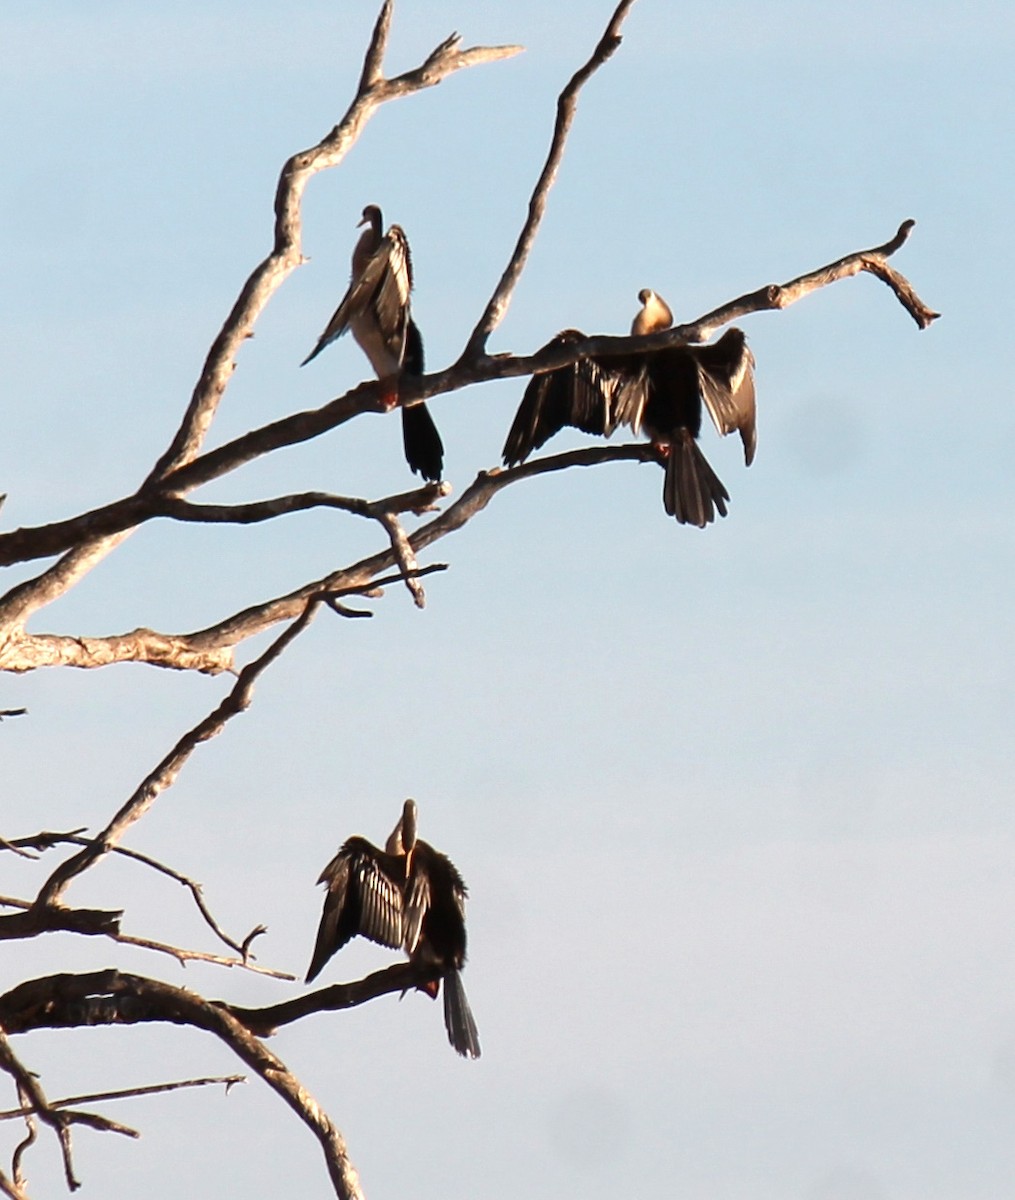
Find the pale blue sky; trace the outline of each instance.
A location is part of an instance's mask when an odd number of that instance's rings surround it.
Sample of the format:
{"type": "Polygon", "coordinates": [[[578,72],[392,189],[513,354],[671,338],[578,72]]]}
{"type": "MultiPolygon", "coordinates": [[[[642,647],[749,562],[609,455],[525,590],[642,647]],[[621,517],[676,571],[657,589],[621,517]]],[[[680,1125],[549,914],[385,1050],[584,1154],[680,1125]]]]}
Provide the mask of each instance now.
{"type": "MultiPolygon", "coordinates": [[[[744,323],[758,362],[759,452],[752,469],[708,428],[702,445],[732,494],[730,517],[701,533],[664,517],[657,469],[624,464],[531,482],[500,495],[476,522],[425,556],[453,567],[431,584],[424,614],[393,589],[368,623],[320,619],[260,684],[252,709],[200,752],[128,841],[204,881],[209,902],[231,930],[267,923],[261,959],[302,975],[321,908],[313,880],[344,836],[384,837],[407,794],[419,798],[423,835],[451,854],[471,886],[468,988],[484,1044],[479,1063],[460,1062],[445,1043],[439,1008],[417,995],[301,1023],[272,1042],[344,1130],[370,1199],[411,1195],[456,1200],[628,1195],[708,1200],[995,1200],[1015,1188],[1015,809],[1013,803],[1013,398],[1008,369],[1015,19],[1002,4],[677,4],[638,0],[616,57],[588,84],[537,248],[491,350],[532,351],[563,325],[621,333],[649,285],[686,321],[740,293],[887,240],[905,217],[919,224],[894,262],[943,319],[921,333],[884,286],[864,276],[744,323]]],[[[135,488],[175,429],[208,347],[247,273],[267,251],[278,167],[338,121],[354,87],[375,4],[178,3],[171,8],[108,3],[5,10],[1,48],[0,346],[7,397],[0,463],[5,528],[66,516],[135,488]]],[[[350,339],[298,370],[342,292],[361,207],[375,201],[409,233],[417,271],[416,315],[434,368],[456,357],[507,259],[549,139],[556,93],[598,39],[613,4],[398,0],[388,70],[409,69],[455,28],[468,43],[522,42],[525,56],[468,72],[379,112],[342,168],[313,180],[306,195],[304,247],[311,260],[276,296],[242,354],[211,443],[339,394],[368,371],[350,339]]],[[[0,680],[0,708],[28,705],[31,716],[0,728],[4,836],[102,822],[229,683],[130,667],[0,680]]],[[[353,560],[379,543],[366,525],[325,513],[238,531],[148,525],[33,627],[64,632],[191,629],[353,560]]],[[[79,1131],[76,1158],[90,1196],[329,1196],[317,1145],[276,1099],[255,1081],[236,1091],[130,1102],[109,1113],[144,1130],[140,1144],[79,1131]]],[[[219,1046],[191,1031],[137,1028],[17,1039],[52,1096],[236,1068],[219,1046]]],[[[198,494],[237,501],[310,488],[376,496],[408,487],[395,418],[368,417],[198,494]]],[[[240,1002],[270,1003],[296,993],[294,986],[169,963],[81,938],[5,946],[0,988],[35,974],[120,964],[240,1002]]],[[[523,385],[516,381],[435,401],[455,493],[495,461],[523,385]]],[[[107,862],[71,890],[72,903],[128,906],[126,930],[213,949],[177,890],[107,862]]],[[[59,1157],[46,1139],[27,1159],[34,1196],[60,1194],[59,1157]]],[[[389,960],[370,946],[343,950],[322,981],[349,979],[389,960]]],[[[27,892],[36,876],[5,856],[0,893],[27,892]]],[[[20,1131],[0,1127],[0,1162],[20,1131]]]]}

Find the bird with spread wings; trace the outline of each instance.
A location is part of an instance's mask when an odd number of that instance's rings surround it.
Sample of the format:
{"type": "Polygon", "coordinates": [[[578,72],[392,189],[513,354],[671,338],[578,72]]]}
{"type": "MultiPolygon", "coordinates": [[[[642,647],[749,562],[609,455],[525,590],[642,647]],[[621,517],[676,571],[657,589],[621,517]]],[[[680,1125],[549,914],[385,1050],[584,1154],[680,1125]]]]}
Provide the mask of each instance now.
{"type": "MultiPolygon", "coordinates": [[[[757,443],[753,358],[742,331],[732,327],[713,345],[685,345],[613,355],[592,356],[531,377],[502,450],[505,466],[517,465],[566,425],[607,438],[623,424],[637,433],[644,429],[656,448],[665,469],[663,497],[666,512],[681,523],[703,527],[714,520],[716,511],[725,517],[729,495],[698,446],[704,404],[721,435],[739,431],[748,467],[753,460],[757,443]]],[[[648,288],[638,294],[642,306],[632,322],[631,335],[643,336],[672,326],[672,313],[665,301],[648,288]]],[[[575,344],[585,336],[577,330],[565,330],[553,340],[564,346],[575,344]]]]}
{"type": "Polygon", "coordinates": [[[347,840],[321,874],[319,881],[328,887],[312,960],[306,978],[310,983],[334,954],[357,935],[391,948],[403,948],[412,962],[439,969],[442,977],[420,985],[434,999],[443,983],[444,1017],[450,1043],[461,1056],[480,1057],[478,1032],[460,976],[466,960],[465,901],[468,889],[453,862],[417,836],[417,807],[414,800],[408,799],[383,851],[358,835],[347,840]]]}

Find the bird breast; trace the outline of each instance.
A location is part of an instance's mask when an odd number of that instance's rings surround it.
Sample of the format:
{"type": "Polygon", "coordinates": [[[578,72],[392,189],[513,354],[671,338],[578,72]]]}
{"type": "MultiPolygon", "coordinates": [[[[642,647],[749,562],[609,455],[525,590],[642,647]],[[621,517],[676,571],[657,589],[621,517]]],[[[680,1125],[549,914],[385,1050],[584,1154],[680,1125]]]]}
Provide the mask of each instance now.
{"type": "Polygon", "coordinates": [[[386,342],[375,318],[369,313],[361,313],[350,320],[350,328],[356,341],[367,357],[378,379],[386,379],[399,373],[401,366],[399,359],[394,355],[386,342]]]}

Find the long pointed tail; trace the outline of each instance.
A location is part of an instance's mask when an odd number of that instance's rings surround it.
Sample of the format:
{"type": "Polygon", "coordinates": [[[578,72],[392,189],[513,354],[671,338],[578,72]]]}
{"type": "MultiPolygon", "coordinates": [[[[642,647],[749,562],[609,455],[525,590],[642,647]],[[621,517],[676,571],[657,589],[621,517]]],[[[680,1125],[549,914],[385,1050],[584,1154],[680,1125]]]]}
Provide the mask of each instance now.
{"type": "Polygon", "coordinates": [[[440,435],[430,413],[424,403],[402,408],[402,419],[403,441],[406,460],[413,472],[432,482],[439,482],[442,476],[444,449],[440,435]]]}
{"type": "Polygon", "coordinates": [[[467,1000],[459,969],[452,968],[446,972],[443,979],[444,1017],[450,1043],[460,1055],[476,1058],[480,1057],[481,1052],[477,1027],[467,1000]]]}
{"type": "Polygon", "coordinates": [[[666,464],[663,494],[666,512],[680,522],[694,525],[702,528],[715,519],[715,510],[726,517],[729,495],[688,430],[680,430],[672,442],[666,464]]]}

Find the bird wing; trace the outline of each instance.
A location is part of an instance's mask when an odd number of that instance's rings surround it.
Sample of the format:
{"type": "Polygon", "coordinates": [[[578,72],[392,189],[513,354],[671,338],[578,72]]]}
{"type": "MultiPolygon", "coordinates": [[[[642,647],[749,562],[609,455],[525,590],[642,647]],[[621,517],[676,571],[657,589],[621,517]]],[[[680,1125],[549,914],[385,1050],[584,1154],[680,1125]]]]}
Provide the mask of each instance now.
{"type": "Polygon", "coordinates": [[[378,849],[364,839],[354,838],[346,842],[322,873],[318,882],[327,884],[328,888],[314,952],[307,977],[308,982],[316,977],[327,960],[358,934],[389,948],[400,948],[403,939],[402,895],[399,874],[401,860],[378,849]]]}
{"type": "MultiPolygon", "coordinates": [[[[411,258],[407,239],[401,226],[392,225],[364,271],[364,286],[369,290],[365,308],[374,319],[389,351],[401,364],[405,351],[412,280],[411,258]]],[[[422,343],[420,338],[419,348],[422,359],[422,343]]]]}
{"type": "Polygon", "coordinates": [[[416,948],[420,938],[423,920],[431,905],[431,888],[429,871],[422,869],[422,864],[416,862],[415,869],[411,869],[404,896],[403,927],[404,949],[411,956],[416,948]]]}
{"type": "Polygon", "coordinates": [[[357,932],[372,941],[391,948],[399,948],[403,939],[403,919],[401,886],[398,877],[398,864],[389,861],[378,851],[370,854],[358,854],[350,864],[350,875],[358,891],[359,899],[359,923],[357,932]]]}
{"type": "MultiPolygon", "coordinates": [[[[644,374],[626,355],[622,358],[590,358],[533,375],[526,388],[505,442],[502,454],[505,465],[512,466],[521,462],[565,426],[575,427],[587,433],[609,437],[621,423],[639,427],[644,399],[644,374]]],[[[577,330],[567,330],[557,335],[553,342],[563,345],[572,344],[585,336],[577,330]]]]}
{"type": "Polygon", "coordinates": [[[753,373],[754,360],[742,331],[734,328],[729,330],[712,346],[693,347],[702,398],[719,433],[724,436],[735,430],[739,430],[744,447],[745,463],[749,466],[753,460],[757,444],[756,421],[756,402],[753,373]]]}
{"type": "Polygon", "coordinates": [[[352,279],[346,293],[314,348],[301,365],[305,365],[333,341],[340,337],[358,318],[367,318],[386,349],[400,365],[403,359],[409,315],[409,299],[412,287],[412,269],[408,243],[401,226],[393,225],[367,260],[361,272],[352,279]]]}
{"type": "Polygon", "coordinates": [[[635,358],[624,358],[612,371],[611,380],[612,384],[611,409],[614,428],[622,424],[629,426],[636,435],[640,433],[645,408],[649,393],[648,371],[644,362],[640,362],[635,358]]]}

